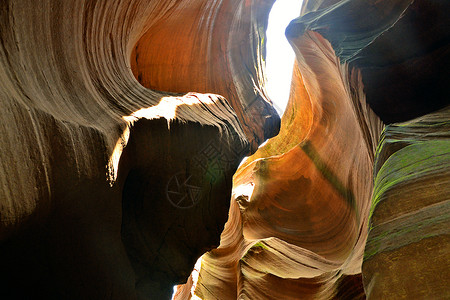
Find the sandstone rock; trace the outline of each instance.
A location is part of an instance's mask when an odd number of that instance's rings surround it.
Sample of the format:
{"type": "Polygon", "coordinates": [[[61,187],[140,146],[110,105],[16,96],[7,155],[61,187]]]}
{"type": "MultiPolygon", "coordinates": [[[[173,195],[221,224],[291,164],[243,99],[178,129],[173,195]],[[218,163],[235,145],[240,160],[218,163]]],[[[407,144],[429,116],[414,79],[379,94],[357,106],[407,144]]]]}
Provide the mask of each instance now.
{"type": "MultiPolygon", "coordinates": [[[[448,24],[444,12],[448,10],[447,2],[404,1],[305,1],[302,10],[302,16],[291,23],[286,32],[297,57],[289,105],[282,119],[280,134],[267,143],[241,165],[234,178],[234,191],[229,219],[221,238],[221,246],[203,257],[196,293],[201,299],[212,299],[219,294],[225,299],[296,299],[365,298],[361,282],[363,277],[367,295],[373,299],[407,297],[438,297],[448,291],[446,275],[430,276],[433,271],[425,272],[424,265],[433,263],[424,251],[417,261],[406,267],[406,263],[414,260],[420,245],[400,252],[381,253],[365,262],[365,270],[361,276],[362,253],[364,252],[372,194],[372,166],[379,168],[392,152],[404,146],[404,142],[398,141],[374,154],[383,125],[378,117],[388,123],[410,119],[448,105],[448,79],[446,75],[448,62],[448,24]],[[407,281],[401,271],[402,266],[418,275],[407,281]],[[437,278],[435,293],[422,273],[430,274],[429,278],[437,278]],[[425,22],[430,15],[436,18],[435,23],[425,22]],[[401,289],[396,289],[395,283],[402,280],[401,289]],[[407,293],[403,292],[411,285],[416,286],[407,293]],[[402,262],[391,262],[397,256],[402,262]]],[[[398,233],[412,230],[413,218],[401,211],[394,200],[384,206],[386,210],[405,221],[407,229],[394,217],[389,231],[393,234],[388,243],[374,216],[373,238],[366,247],[366,258],[379,247],[391,250],[421,239],[421,231],[397,242],[398,233]]],[[[438,213],[432,207],[418,220],[436,231],[440,240],[430,236],[424,243],[438,258],[436,273],[446,274],[442,267],[448,265],[448,249],[440,247],[439,243],[445,243],[447,223],[444,210],[438,213]],[[435,218],[433,225],[426,223],[435,218]]],[[[439,178],[439,188],[423,185],[426,192],[419,196],[411,196],[413,203],[431,202],[436,193],[439,200],[449,196],[445,163],[444,170],[436,165],[430,167],[428,176],[417,169],[416,178],[439,178]]],[[[405,198],[403,185],[396,186],[396,173],[401,166],[388,165],[385,171],[394,178],[375,181],[375,199],[383,194],[385,185],[389,185],[397,197],[405,198]]],[[[449,147],[444,144],[430,144],[432,151],[441,151],[438,157],[447,156],[449,147]]],[[[448,114],[436,119],[435,127],[445,133],[448,114]]],[[[412,147],[403,159],[422,156],[420,149],[412,147]]],[[[417,128],[414,123],[407,131],[412,142],[422,139],[414,133],[417,128]]],[[[421,131],[437,137],[425,127],[421,131]]],[[[417,162],[418,169],[427,167],[417,162]]]]}
{"type": "Polygon", "coordinates": [[[359,274],[364,249],[371,192],[371,175],[376,143],[382,124],[366,104],[359,73],[350,71],[347,64],[341,64],[329,42],[315,32],[309,32],[291,41],[297,54],[297,61],[290,101],[286,112],[282,119],[280,134],[269,141],[241,165],[234,177],[235,192],[230,209],[230,217],[222,235],[220,247],[204,256],[196,292],[201,299],[212,299],[219,293],[223,299],[317,299],[327,299],[335,297],[362,298],[364,294],[359,274]],[[239,194],[239,188],[247,186],[253,191],[239,194]]]}
{"type": "Polygon", "coordinates": [[[450,128],[449,124],[450,108],[403,123],[393,124],[385,128],[377,153],[378,158],[375,165],[375,185],[371,214],[371,227],[366,246],[363,267],[364,285],[369,299],[392,298],[423,298],[444,299],[450,296],[449,286],[450,278],[447,268],[450,263],[449,234],[450,223],[449,214],[450,176],[450,128]]]}
{"type": "Polygon", "coordinates": [[[403,0],[385,1],[334,1],[306,1],[303,9],[304,17],[293,22],[297,30],[312,30],[318,32],[331,42],[341,62],[347,62],[361,71],[367,101],[376,114],[386,123],[405,121],[445,107],[449,104],[448,96],[450,56],[450,31],[447,13],[450,9],[450,3],[446,1],[403,0]]]}
{"type": "Polygon", "coordinates": [[[264,36],[270,8],[274,1],[228,1],[183,0],[183,1],[165,1],[159,5],[162,9],[153,11],[146,27],[147,29],[134,46],[131,56],[131,66],[134,75],[143,85],[155,90],[185,93],[193,91],[222,94],[230,103],[236,112],[254,153],[261,143],[279,132],[279,118],[265,94],[264,88],[263,57],[265,53],[265,43],[264,36]]]}
{"type": "MultiPolygon", "coordinates": [[[[1,1],[0,6],[0,106],[3,113],[0,119],[1,132],[0,143],[0,240],[1,298],[12,299],[132,299],[170,296],[173,285],[186,280],[198,256],[217,245],[227,214],[231,189],[231,177],[240,160],[248,152],[248,142],[234,110],[221,95],[192,93],[183,96],[175,91],[159,92],[143,87],[132,75],[130,61],[132,50],[154,16],[163,10],[158,1],[93,2],[89,1],[1,1]],[[192,182],[184,186],[175,180],[187,180],[191,177],[192,182]]],[[[266,132],[266,137],[276,133],[277,117],[269,102],[261,99],[258,108],[265,107],[267,119],[273,119],[271,128],[253,120],[239,104],[246,102],[236,97],[234,107],[256,132],[266,132]]]]}

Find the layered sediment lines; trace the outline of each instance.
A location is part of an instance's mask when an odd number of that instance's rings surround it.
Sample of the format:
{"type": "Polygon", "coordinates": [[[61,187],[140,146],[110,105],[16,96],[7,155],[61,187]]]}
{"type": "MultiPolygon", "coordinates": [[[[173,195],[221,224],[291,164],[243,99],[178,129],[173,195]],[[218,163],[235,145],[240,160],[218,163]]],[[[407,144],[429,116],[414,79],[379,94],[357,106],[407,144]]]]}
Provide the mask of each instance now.
{"type": "Polygon", "coordinates": [[[450,33],[447,14],[450,8],[449,1],[402,0],[386,1],[337,1],[319,0],[317,1],[306,1],[303,7],[304,17],[293,22],[298,24],[297,28],[306,28],[321,33],[332,45],[342,62],[347,62],[361,71],[367,102],[384,123],[388,123],[405,121],[448,106],[448,87],[450,83],[449,69],[450,61],[450,33]]]}
{"type": "Polygon", "coordinates": [[[391,298],[427,298],[444,299],[450,296],[448,288],[450,282],[447,267],[450,263],[449,253],[450,215],[450,122],[450,109],[449,108],[403,123],[388,125],[383,133],[377,153],[375,168],[375,186],[371,214],[371,227],[366,246],[363,267],[364,281],[368,299],[391,298]]]}
{"type": "Polygon", "coordinates": [[[234,196],[230,210],[230,217],[221,238],[221,246],[204,256],[197,286],[196,293],[200,298],[209,299],[220,293],[224,299],[279,299],[316,298],[327,299],[335,297],[364,298],[360,275],[362,259],[368,226],[367,222],[370,205],[372,168],[377,138],[383,125],[365,102],[360,75],[357,71],[349,71],[347,64],[341,64],[329,42],[317,33],[309,31],[298,37],[291,38],[297,57],[290,102],[282,121],[280,134],[269,141],[241,165],[234,177],[234,196]],[[249,191],[241,193],[246,187],[249,191]]]}
{"type": "Polygon", "coordinates": [[[223,1],[185,0],[181,1],[164,1],[164,11],[157,11],[152,16],[152,21],[148,23],[147,30],[134,46],[131,57],[132,72],[142,85],[155,90],[185,93],[191,91],[221,94],[229,101],[238,116],[244,131],[251,144],[252,152],[256,151],[259,144],[278,133],[279,127],[279,118],[266,95],[264,88],[265,79],[263,71],[263,61],[265,54],[265,34],[269,11],[274,1],[242,1],[228,0],[223,1]]]}
{"type": "MultiPolygon", "coordinates": [[[[181,1],[104,1],[1,1],[0,6],[0,164],[0,208],[1,298],[27,299],[137,299],[170,297],[173,285],[186,280],[198,256],[218,245],[229,207],[232,175],[243,155],[248,152],[249,140],[257,147],[259,141],[277,133],[279,119],[269,102],[260,97],[255,101],[258,113],[264,109],[264,119],[273,121],[270,126],[250,117],[251,112],[245,112],[243,104],[248,103],[237,94],[231,103],[218,94],[180,93],[176,88],[160,92],[145,87],[133,76],[131,58],[137,43],[149,28],[164,21],[160,18],[181,1]],[[245,135],[241,125],[244,119],[247,127],[245,135]]],[[[231,81],[227,87],[233,89],[244,83],[231,81]]],[[[246,80],[258,81],[255,70],[246,80]]],[[[201,89],[193,85],[185,92],[195,92],[201,89]]]]}
{"type": "Polygon", "coordinates": [[[448,105],[448,67],[449,52],[448,21],[443,13],[449,9],[448,2],[404,1],[305,1],[301,17],[290,23],[286,34],[296,53],[297,59],[288,107],[282,121],[280,134],[269,141],[241,165],[234,177],[234,189],[229,219],[221,238],[221,247],[204,255],[195,294],[203,299],[212,299],[219,294],[225,299],[331,299],[422,297],[446,297],[448,277],[442,267],[448,265],[447,232],[448,224],[446,208],[448,177],[447,110],[407,124],[392,125],[385,130],[385,137],[401,128],[394,140],[385,138],[376,154],[375,149],[383,126],[380,119],[387,123],[404,121],[444,107],[448,105]],[[368,221],[371,211],[373,217],[367,248],[368,221]],[[371,179],[374,161],[377,178],[371,179]],[[365,263],[361,272],[362,255],[365,250],[365,263]],[[385,214],[386,220],[376,219],[381,214],[385,214]],[[403,269],[414,274],[410,277],[404,273],[403,269]],[[425,144],[423,138],[435,141],[425,144]],[[427,264],[432,265],[429,272],[425,270],[427,264]],[[375,188],[372,200],[372,179],[375,188]],[[429,257],[423,247],[432,252],[429,257]],[[434,22],[425,21],[432,17],[434,22]]]}

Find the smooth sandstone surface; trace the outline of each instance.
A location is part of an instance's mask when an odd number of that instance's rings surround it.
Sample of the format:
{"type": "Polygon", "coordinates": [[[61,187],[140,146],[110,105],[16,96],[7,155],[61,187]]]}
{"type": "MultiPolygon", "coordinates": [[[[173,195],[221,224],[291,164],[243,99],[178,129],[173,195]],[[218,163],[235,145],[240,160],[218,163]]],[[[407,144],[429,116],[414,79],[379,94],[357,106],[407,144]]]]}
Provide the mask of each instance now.
{"type": "Polygon", "coordinates": [[[287,111],[283,117],[280,134],[269,141],[240,166],[234,177],[235,192],[228,222],[222,235],[220,247],[204,256],[196,292],[200,298],[211,299],[220,291],[223,299],[281,299],[328,299],[338,297],[351,299],[364,297],[360,274],[370,209],[372,168],[377,140],[383,126],[381,122],[366,104],[359,73],[349,71],[346,64],[341,65],[329,42],[315,32],[308,32],[292,41],[297,55],[297,63],[294,75],[294,85],[287,111]],[[251,187],[251,194],[238,194],[239,187],[251,187]],[[291,134],[294,127],[298,135],[291,134]]]}
{"type": "MultiPolygon", "coordinates": [[[[425,136],[442,141],[420,146],[430,148],[430,153],[424,154],[420,147],[411,147],[405,157],[412,160],[418,159],[414,169],[403,170],[389,163],[383,170],[392,176],[382,180],[372,179],[373,164],[376,172],[395,150],[386,150],[384,139],[379,149],[375,152],[383,125],[380,119],[387,123],[404,121],[448,105],[448,24],[443,13],[449,9],[447,2],[405,1],[305,1],[301,17],[291,22],[286,34],[296,53],[297,61],[294,72],[289,105],[282,119],[280,134],[269,141],[240,166],[234,177],[234,190],[229,219],[221,238],[221,247],[204,255],[194,295],[204,299],[214,299],[218,293],[224,299],[355,299],[367,297],[371,299],[412,298],[447,298],[449,274],[444,269],[448,264],[449,252],[446,247],[448,222],[445,208],[432,206],[424,215],[410,216],[404,207],[420,207],[449,199],[448,182],[448,113],[425,116],[431,120],[422,126],[398,127],[405,128],[411,143],[418,142],[425,136]],[[394,221],[384,230],[377,217],[382,209],[387,210],[394,221]],[[377,204],[386,187],[397,197],[389,202],[377,204]],[[433,163],[430,167],[420,156],[425,154],[433,163]],[[366,246],[370,215],[372,231],[366,246]],[[425,23],[427,16],[434,16],[434,22],[425,23]],[[411,235],[407,238],[399,238],[405,231],[411,235]],[[424,238],[423,247],[415,243],[424,238]],[[382,252],[372,257],[375,248],[382,252]],[[362,269],[363,253],[366,260],[362,269]],[[399,184],[399,180],[412,183],[399,184]],[[384,252],[395,248],[397,252],[384,252]],[[427,266],[436,271],[426,271],[427,266]]],[[[386,130],[386,134],[398,125],[393,124],[386,130]]],[[[397,150],[402,143],[395,143],[392,147],[397,150]]]]}
{"type": "MultiPolygon", "coordinates": [[[[249,143],[234,109],[224,97],[214,94],[159,92],[144,87],[134,78],[131,67],[131,54],[137,42],[163,8],[158,1],[133,1],[111,2],[81,1],[1,1],[0,6],[0,104],[2,112],[0,146],[0,207],[1,299],[149,299],[170,297],[173,285],[186,280],[199,255],[217,246],[227,215],[231,190],[231,177],[239,162],[249,149],[249,143]],[[189,199],[193,205],[189,206],[183,199],[189,199]]],[[[269,102],[260,99],[268,109],[266,116],[279,120],[269,102]]],[[[278,123],[274,120],[272,129],[266,127],[268,137],[276,133],[278,123]]],[[[251,125],[256,132],[263,132],[262,124],[251,125]]],[[[198,91],[194,85],[188,92],[198,91]]]]}

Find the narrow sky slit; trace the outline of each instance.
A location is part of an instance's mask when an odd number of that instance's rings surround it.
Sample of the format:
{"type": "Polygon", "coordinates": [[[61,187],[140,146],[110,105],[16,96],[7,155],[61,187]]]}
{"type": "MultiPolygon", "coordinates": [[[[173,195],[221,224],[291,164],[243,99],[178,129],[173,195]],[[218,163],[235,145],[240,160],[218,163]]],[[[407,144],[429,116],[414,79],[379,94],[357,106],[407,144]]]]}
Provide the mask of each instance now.
{"type": "Polygon", "coordinates": [[[275,107],[280,115],[284,113],[288,100],[291,80],[295,55],[285,36],[285,30],[289,22],[300,15],[302,0],[277,0],[274,4],[270,13],[267,31],[266,58],[266,74],[267,78],[266,89],[269,96],[273,102],[275,107]]]}

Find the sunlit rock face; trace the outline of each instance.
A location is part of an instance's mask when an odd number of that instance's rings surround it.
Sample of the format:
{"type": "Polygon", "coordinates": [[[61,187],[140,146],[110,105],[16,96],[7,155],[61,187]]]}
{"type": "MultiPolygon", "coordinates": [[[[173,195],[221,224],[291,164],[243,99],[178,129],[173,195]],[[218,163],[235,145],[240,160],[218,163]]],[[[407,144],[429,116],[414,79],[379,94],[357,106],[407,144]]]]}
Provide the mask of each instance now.
{"type": "Polygon", "coordinates": [[[302,36],[291,38],[297,57],[290,102],[282,121],[280,134],[272,139],[241,165],[234,177],[235,191],[230,210],[230,217],[221,238],[221,246],[204,256],[196,291],[199,298],[212,299],[216,293],[222,295],[224,299],[297,299],[364,298],[360,274],[368,223],[372,185],[372,168],[378,136],[382,128],[382,123],[366,104],[360,74],[356,71],[348,71],[348,65],[340,63],[330,43],[317,33],[309,31],[302,36]],[[249,187],[252,192],[239,193],[240,187],[249,187]]]}
{"type": "Polygon", "coordinates": [[[147,30],[134,46],[131,58],[131,65],[134,76],[145,86],[155,90],[185,93],[190,91],[216,93],[224,96],[237,113],[242,127],[251,144],[252,152],[265,140],[277,134],[279,129],[279,117],[269,103],[264,90],[263,58],[265,50],[264,37],[269,12],[274,0],[258,0],[244,1],[228,0],[222,1],[184,0],[182,1],[159,1],[158,8],[152,12],[150,21],[146,25],[147,30]]]}
{"type": "MultiPolygon", "coordinates": [[[[383,124],[408,120],[448,106],[448,23],[444,12],[448,11],[448,2],[401,1],[305,1],[302,10],[302,16],[291,23],[286,34],[296,53],[297,61],[294,71],[290,101],[282,120],[280,134],[269,141],[241,165],[234,176],[234,189],[228,221],[222,234],[220,248],[205,254],[194,294],[203,299],[214,299],[218,294],[223,299],[360,299],[433,298],[448,297],[448,276],[443,268],[448,265],[448,215],[446,209],[449,192],[448,159],[448,109],[405,124],[392,124],[386,129],[381,144],[375,152],[383,124]],[[426,22],[431,15],[437,22],[426,22]],[[372,217],[369,234],[369,216],[372,217]]],[[[194,280],[179,290],[179,298],[184,299],[194,280]]]]}

